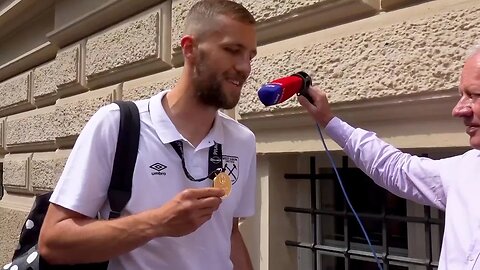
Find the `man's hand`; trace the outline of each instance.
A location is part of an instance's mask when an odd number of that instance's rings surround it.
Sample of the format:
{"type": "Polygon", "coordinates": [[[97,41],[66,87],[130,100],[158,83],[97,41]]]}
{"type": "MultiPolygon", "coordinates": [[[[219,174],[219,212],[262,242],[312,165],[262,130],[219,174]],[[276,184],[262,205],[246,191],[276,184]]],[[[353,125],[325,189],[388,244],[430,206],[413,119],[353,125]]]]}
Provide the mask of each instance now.
{"type": "Polygon", "coordinates": [[[213,213],[218,209],[222,201],[221,197],[225,195],[223,189],[217,188],[203,188],[201,189],[188,189],[181,192],[170,201],[158,209],[150,210],[153,217],[159,224],[159,236],[167,236],[174,237],[183,236],[192,233],[212,217],[213,213]]]}
{"type": "Polygon", "coordinates": [[[303,95],[298,97],[299,102],[309,113],[315,120],[318,123],[323,127],[325,127],[333,117],[327,97],[326,93],[317,87],[310,87],[308,91],[313,100],[314,104],[310,103],[303,95]]]}
{"type": "Polygon", "coordinates": [[[183,191],[161,207],[136,214],[109,220],[98,220],[87,217],[73,211],[51,203],[43,224],[39,242],[39,248],[41,255],[51,264],[68,264],[101,262],[123,254],[143,245],[154,238],[164,236],[181,236],[186,235],[194,231],[211,218],[213,212],[219,208],[224,191],[218,188],[205,188],[201,189],[189,189],[183,191]]]}

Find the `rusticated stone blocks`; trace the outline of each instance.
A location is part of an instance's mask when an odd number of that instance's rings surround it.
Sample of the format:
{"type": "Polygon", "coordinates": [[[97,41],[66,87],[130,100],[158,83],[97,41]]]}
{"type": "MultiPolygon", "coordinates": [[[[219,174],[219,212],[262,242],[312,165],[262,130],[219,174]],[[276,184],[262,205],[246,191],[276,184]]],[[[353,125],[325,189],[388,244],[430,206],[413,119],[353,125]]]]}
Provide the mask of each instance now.
{"type": "Polygon", "coordinates": [[[261,85],[275,78],[282,77],[301,70],[311,74],[314,85],[318,85],[329,94],[329,100],[334,103],[338,102],[353,101],[412,94],[430,91],[450,90],[457,87],[459,75],[467,48],[476,40],[480,39],[480,6],[440,13],[424,18],[398,23],[371,31],[357,33],[323,42],[320,39],[310,44],[284,50],[278,53],[260,56],[253,61],[251,76],[242,92],[242,97],[237,110],[242,115],[285,108],[299,107],[298,102],[293,98],[279,105],[266,108],[258,101],[257,90],[261,85]]]}
{"type": "Polygon", "coordinates": [[[26,193],[31,191],[29,184],[29,170],[32,154],[28,153],[29,154],[9,154],[5,156],[4,163],[4,186],[6,191],[13,192],[26,193]]]}
{"type": "Polygon", "coordinates": [[[31,72],[26,72],[16,76],[0,83],[0,116],[3,116],[27,110],[33,108],[31,90],[31,72]]]}
{"type": "Polygon", "coordinates": [[[110,103],[115,99],[117,94],[115,94],[117,86],[111,86],[98,90],[92,91],[67,98],[58,100],[56,105],[55,111],[56,117],[54,121],[54,124],[56,128],[56,133],[57,145],[62,148],[65,147],[71,147],[85,125],[94,113],[101,107],[110,103]]]}
{"type": "Polygon", "coordinates": [[[35,106],[39,107],[47,105],[51,105],[55,103],[56,95],[56,85],[55,81],[58,75],[57,65],[55,61],[51,61],[47,63],[33,69],[32,75],[33,77],[32,82],[32,90],[35,106]]]}
{"type": "Polygon", "coordinates": [[[57,87],[58,95],[62,97],[74,94],[77,94],[86,91],[85,83],[85,74],[84,70],[85,66],[84,60],[85,48],[85,42],[83,41],[79,43],[69,47],[65,48],[58,52],[56,57],[57,73],[56,83],[57,87]]]}
{"type": "MultiPolygon", "coordinates": [[[[268,43],[328,27],[358,18],[369,16],[379,12],[380,8],[380,0],[344,0],[340,1],[318,0],[306,0],[302,1],[292,0],[271,0],[267,1],[247,0],[237,0],[250,11],[257,21],[257,26],[256,24],[258,44],[263,44],[268,43]]],[[[183,31],[186,16],[189,9],[199,0],[179,0],[173,2],[172,13],[172,25],[176,25],[177,27],[172,28],[172,46],[173,58],[172,62],[174,66],[179,66],[184,62],[181,53],[180,42],[183,31]]]]}
{"type": "Polygon", "coordinates": [[[169,54],[163,53],[169,50],[170,43],[167,35],[166,22],[163,18],[165,12],[171,12],[165,4],[163,6],[133,19],[112,27],[111,28],[88,39],[86,43],[86,65],[87,87],[93,88],[137,77],[141,75],[163,70],[170,68],[169,62],[170,62],[169,54]]]}
{"type": "Polygon", "coordinates": [[[34,192],[41,191],[45,191],[52,190],[55,186],[59,179],[64,167],[68,157],[70,150],[58,150],[55,152],[50,152],[34,153],[31,162],[31,184],[34,192]]]}
{"type": "Polygon", "coordinates": [[[42,108],[7,117],[6,124],[6,147],[9,152],[30,151],[39,151],[51,149],[55,149],[55,131],[54,120],[56,117],[54,110],[54,106],[50,106],[48,107],[42,108]]]}
{"type": "Polygon", "coordinates": [[[180,75],[181,69],[177,69],[168,71],[157,74],[134,80],[123,83],[122,94],[122,100],[136,100],[145,99],[150,97],[160,92],[160,91],[173,88],[178,79],[180,75]]]}

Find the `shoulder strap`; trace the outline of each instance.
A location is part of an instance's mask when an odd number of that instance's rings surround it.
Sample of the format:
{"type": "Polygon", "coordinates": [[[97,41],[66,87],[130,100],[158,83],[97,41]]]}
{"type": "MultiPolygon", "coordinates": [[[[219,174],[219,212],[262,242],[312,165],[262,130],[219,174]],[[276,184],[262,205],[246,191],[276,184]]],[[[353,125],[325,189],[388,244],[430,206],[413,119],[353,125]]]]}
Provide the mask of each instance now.
{"type": "Polygon", "coordinates": [[[3,178],[3,163],[0,163],[0,199],[1,201],[4,195],[4,193],[3,189],[4,191],[3,178]]]}
{"type": "Polygon", "coordinates": [[[132,181],[133,174],[137,157],[140,131],[140,120],[138,108],[134,102],[128,101],[114,101],[120,108],[120,122],[118,138],[115,155],[111,179],[108,192],[108,198],[111,210],[109,217],[111,219],[119,217],[121,212],[131,197],[132,181]]]}

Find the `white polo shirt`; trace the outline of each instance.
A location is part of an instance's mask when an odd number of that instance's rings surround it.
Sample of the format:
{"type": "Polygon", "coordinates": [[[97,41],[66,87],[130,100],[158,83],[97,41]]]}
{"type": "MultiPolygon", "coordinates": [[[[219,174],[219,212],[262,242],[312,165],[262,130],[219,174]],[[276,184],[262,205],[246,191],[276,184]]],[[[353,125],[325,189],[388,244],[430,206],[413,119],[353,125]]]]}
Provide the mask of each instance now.
{"type": "MultiPolygon", "coordinates": [[[[141,121],[139,147],[132,185],[132,196],[121,215],[129,215],[160,207],[185,189],[212,186],[210,178],[202,182],[193,182],[186,177],[182,168],[181,160],[170,143],[177,140],[183,140],[184,154],[188,171],[194,178],[201,178],[208,175],[208,149],[216,142],[222,144],[223,163],[233,182],[231,194],[225,198],[212,218],[191,234],[181,237],[165,237],[153,239],[145,245],[117,258],[110,260],[109,269],[126,269],[225,270],[233,268],[230,258],[232,222],[234,217],[245,217],[253,215],[255,208],[256,154],[254,133],[234,120],[219,112],[209,133],[199,145],[195,148],[179,133],[167,115],[160,101],[167,91],[163,91],[152,98],[135,102],[139,108],[141,121]]],[[[118,133],[120,112],[116,103],[100,108],[89,121],[77,140],[58,183],[51,198],[51,202],[93,218],[99,210],[102,217],[107,219],[110,209],[107,202],[107,193],[111,175],[118,133]]]]}

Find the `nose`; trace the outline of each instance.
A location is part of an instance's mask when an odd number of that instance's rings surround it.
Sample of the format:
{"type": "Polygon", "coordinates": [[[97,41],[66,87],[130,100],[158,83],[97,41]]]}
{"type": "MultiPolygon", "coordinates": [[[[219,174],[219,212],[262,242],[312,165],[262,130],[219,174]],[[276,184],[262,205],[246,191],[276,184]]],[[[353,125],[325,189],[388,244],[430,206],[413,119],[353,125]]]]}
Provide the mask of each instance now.
{"type": "Polygon", "coordinates": [[[471,102],[465,97],[461,97],[460,99],[454,107],[452,111],[452,116],[461,118],[462,117],[468,117],[472,116],[473,112],[471,106],[471,102]]]}
{"type": "Polygon", "coordinates": [[[245,56],[247,57],[242,57],[237,60],[235,67],[235,69],[243,74],[248,77],[251,71],[251,60],[249,56],[245,56]]]}

